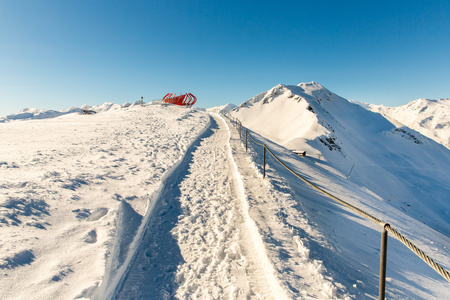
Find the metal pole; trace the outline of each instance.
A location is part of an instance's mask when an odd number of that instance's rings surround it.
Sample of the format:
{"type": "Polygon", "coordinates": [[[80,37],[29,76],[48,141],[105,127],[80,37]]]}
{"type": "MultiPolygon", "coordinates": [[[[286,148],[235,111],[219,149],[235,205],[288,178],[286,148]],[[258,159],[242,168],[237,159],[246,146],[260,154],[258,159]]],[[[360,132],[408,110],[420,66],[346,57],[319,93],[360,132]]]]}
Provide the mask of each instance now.
{"type": "Polygon", "coordinates": [[[240,135],[242,135],[241,131],[242,133],[242,125],[243,124],[239,123],[240,127],[239,126],[240,139],[241,141],[242,136],[240,135]]]}
{"type": "Polygon", "coordinates": [[[263,161],[263,179],[265,178],[266,162],[266,146],[264,146],[264,150],[263,161]]]}
{"type": "Polygon", "coordinates": [[[389,224],[385,224],[382,231],[381,238],[380,260],[380,264],[379,283],[379,300],[384,300],[385,298],[385,293],[386,273],[386,269],[387,247],[387,243],[388,233],[386,230],[386,226],[389,226],[389,224]]]}
{"type": "Polygon", "coordinates": [[[247,147],[248,139],[248,130],[246,130],[246,151],[247,153],[247,149],[248,145],[247,147]]]}
{"type": "Polygon", "coordinates": [[[351,174],[353,169],[355,165],[356,164],[353,164],[351,169],[347,177],[347,181],[349,179],[350,175],[351,174]]]}

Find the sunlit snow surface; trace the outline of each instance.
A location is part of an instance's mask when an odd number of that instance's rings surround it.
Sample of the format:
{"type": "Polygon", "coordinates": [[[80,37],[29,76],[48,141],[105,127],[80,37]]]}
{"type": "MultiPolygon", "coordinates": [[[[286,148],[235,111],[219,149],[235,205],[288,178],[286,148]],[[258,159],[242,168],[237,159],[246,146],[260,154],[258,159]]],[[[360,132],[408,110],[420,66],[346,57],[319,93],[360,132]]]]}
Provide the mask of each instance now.
{"type": "MultiPolygon", "coordinates": [[[[290,86],[279,85],[246,101],[230,113],[244,125],[260,135],[260,139],[269,145],[294,169],[333,194],[391,224],[425,251],[449,269],[450,261],[448,257],[450,230],[450,151],[441,145],[397,122],[392,123],[379,114],[370,112],[336,95],[315,82],[290,86]],[[301,158],[288,150],[306,151],[307,157],[301,158]]],[[[345,286],[350,287],[353,280],[357,298],[365,297],[365,293],[376,294],[379,242],[379,228],[352,214],[311,191],[276,163],[268,164],[280,175],[289,181],[291,195],[295,195],[296,203],[311,221],[315,223],[335,249],[330,251],[327,247],[313,247],[314,243],[307,247],[324,261],[324,266],[338,278],[345,286]]],[[[420,298],[441,298],[450,293],[448,283],[412,254],[408,249],[391,237],[388,255],[388,277],[392,277],[390,287],[391,297],[420,298]]],[[[262,149],[257,148],[258,155],[254,158],[261,164],[262,149]]]]}
{"type": "Polygon", "coordinates": [[[333,172],[338,171],[344,176],[351,175],[352,181],[371,190],[388,206],[403,210],[408,215],[423,222],[432,228],[450,237],[450,171],[450,151],[436,142],[401,124],[394,124],[379,114],[368,111],[357,105],[351,103],[326,89],[319,84],[314,82],[291,86],[280,85],[245,102],[231,113],[240,119],[244,125],[265,137],[292,150],[306,151],[308,157],[321,160],[320,166],[333,172]]]}
{"type": "Polygon", "coordinates": [[[209,122],[209,117],[204,113],[177,107],[139,106],[123,109],[113,109],[93,115],[70,114],[59,117],[39,120],[15,121],[0,124],[0,134],[2,141],[0,152],[0,266],[1,270],[0,299],[71,299],[77,296],[88,296],[101,281],[105,271],[106,259],[114,248],[115,240],[119,238],[123,249],[117,259],[122,260],[145,211],[152,193],[157,189],[165,172],[184,154],[187,148],[209,122]],[[116,227],[121,217],[129,221],[120,223],[123,228],[116,227]]]}
{"type": "MultiPolygon", "coordinates": [[[[138,298],[225,299],[377,299],[380,233],[377,226],[352,213],[311,190],[268,157],[267,179],[262,178],[262,148],[250,144],[247,154],[237,131],[225,118],[196,109],[155,105],[107,105],[84,108],[99,111],[94,115],[82,115],[77,112],[36,120],[31,115],[5,120],[0,126],[2,145],[0,152],[0,276],[0,299],[138,298]]],[[[344,159],[354,152],[349,140],[340,140],[339,130],[335,130],[335,142],[347,155],[329,149],[330,141],[312,143],[307,140],[319,138],[337,125],[320,114],[309,114],[322,109],[313,103],[309,109],[293,90],[286,98],[295,100],[305,112],[286,101],[284,111],[303,115],[306,128],[292,123],[296,118],[285,119],[304,135],[299,137],[293,129],[291,145],[309,147],[307,157],[301,158],[282,146],[283,142],[272,129],[278,124],[267,119],[251,129],[263,132],[277,144],[255,133],[256,138],[268,144],[272,150],[296,170],[334,194],[388,222],[448,269],[450,265],[448,255],[449,237],[429,227],[449,228],[448,219],[442,220],[437,204],[422,212],[423,218],[418,221],[414,215],[404,211],[417,204],[418,196],[403,204],[395,195],[387,201],[384,182],[395,178],[401,192],[409,190],[395,172],[378,182],[371,182],[373,175],[364,177],[364,168],[355,168],[350,179],[345,179],[352,162],[344,159]],[[323,154],[319,163],[317,153],[323,154]]],[[[449,284],[395,239],[390,238],[388,244],[388,298],[444,299],[450,292],[449,284]]],[[[405,144],[423,145],[414,143],[405,132],[394,132],[391,136],[405,144]]],[[[384,121],[364,129],[364,134],[389,126],[384,121]]],[[[432,194],[434,186],[424,175],[423,180],[431,196],[438,198],[440,193],[432,194]]],[[[280,86],[269,93],[283,95],[285,90],[280,86]]],[[[441,194],[449,188],[442,178],[441,194]]],[[[278,106],[271,106],[273,114],[280,115],[278,106]]],[[[332,108],[323,106],[332,115],[332,108]]]]}

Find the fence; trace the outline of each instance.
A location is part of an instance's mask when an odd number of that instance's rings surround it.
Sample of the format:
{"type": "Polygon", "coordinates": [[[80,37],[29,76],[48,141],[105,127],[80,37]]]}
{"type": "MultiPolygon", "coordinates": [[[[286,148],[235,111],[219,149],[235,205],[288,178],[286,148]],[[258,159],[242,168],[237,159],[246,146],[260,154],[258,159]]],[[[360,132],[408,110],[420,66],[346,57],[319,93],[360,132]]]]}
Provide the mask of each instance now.
{"type": "MultiPolygon", "coordinates": [[[[343,205],[373,222],[382,227],[381,236],[380,262],[379,285],[379,300],[385,299],[386,273],[387,244],[388,232],[391,234],[431,267],[445,279],[450,283],[450,272],[445,269],[431,258],[405,237],[389,225],[389,223],[384,222],[356,207],[322,189],[299,174],[291,169],[272,152],[266,145],[255,140],[246,127],[245,130],[245,147],[247,153],[248,147],[248,136],[257,144],[264,148],[263,155],[263,178],[265,178],[266,150],[284,167],[295,176],[316,190],[333,200],[343,205]]],[[[241,141],[242,139],[242,123],[238,120],[229,115],[227,116],[238,128],[241,141]]]]}

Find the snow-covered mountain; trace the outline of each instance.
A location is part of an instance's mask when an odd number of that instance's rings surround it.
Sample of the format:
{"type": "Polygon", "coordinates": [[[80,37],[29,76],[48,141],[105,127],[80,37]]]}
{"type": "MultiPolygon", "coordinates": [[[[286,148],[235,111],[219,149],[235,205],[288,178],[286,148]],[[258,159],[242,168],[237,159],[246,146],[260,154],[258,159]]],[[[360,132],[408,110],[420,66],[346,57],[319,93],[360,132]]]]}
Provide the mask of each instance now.
{"type": "Polygon", "coordinates": [[[369,111],[333,93],[317,83],[311,82],[297,85],[279,85],[246,101],[232,111],[232,115],[240,119],[243,125],[269,139],[292,150],[305,151],[309,156],[322,161],[324,166],[336,170],[346,177],[352,168],[351,180],[375,193],[385,204],[401,209],[407,214],[450,237],[449,209],[450,205],[450,176],[448,170],[450,166],[450,151],[441,145],[417,132],[397,122],[388,120],[380,114],[369,111]]]}
{"type": "MultiPolygon", "coordinates": [[[[394,107],[388,107],[383,105],[365,104],[360,103],[364,107],[374,112],[380,113],[389,119],[397,121],[444,145],[445,146],[450,149],[450,98],[433,100],[421,98],[422,99],[415,100],[405,105],[394,107]]],[[[360,104],[358,102],[353,103],[360,104]]]]}
{"type": "Polygon", "coordinates": [[[3,123],[15,120],[43,119],[53,118],[73,113],[81,113],[82,110],[91,110],[97,112],[102,112],[110,110],[117,110],[123,108],[132,107],[141,104],[137,101],[133,103],[125,103],[121,105],[109,102],[105,102],[104,104],[91,106],[89,105],[84,105],[80,107],[73,107],[59,111],[55,110],[44,109],[30,108],[24,108],[18,113],[8,115],[5,117],[0,117],[0,123],[3,123]]]}
{"type": "Polygon", "coordinates": [[[236,107],[236,105],[229,103],[226,104],[221,106],[219,106],[207,109],[206,110],[206,111],[214,113],[226,114],[227,113],[236,107]]]}

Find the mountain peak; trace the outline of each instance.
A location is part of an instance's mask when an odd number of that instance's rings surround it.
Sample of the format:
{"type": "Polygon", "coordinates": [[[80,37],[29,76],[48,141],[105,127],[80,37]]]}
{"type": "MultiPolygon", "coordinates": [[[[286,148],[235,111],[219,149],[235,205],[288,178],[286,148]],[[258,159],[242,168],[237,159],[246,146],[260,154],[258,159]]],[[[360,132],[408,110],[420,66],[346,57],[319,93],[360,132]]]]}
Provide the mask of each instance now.
{"type": "Polygon", "coordinates": [[[303,82],[297,85],[299,87],[303,88],[305,90],[318,90],[323,89],[328,90],[325,87],[318,83],[314,81],[310,81],[312,82],[303,82]]]}

